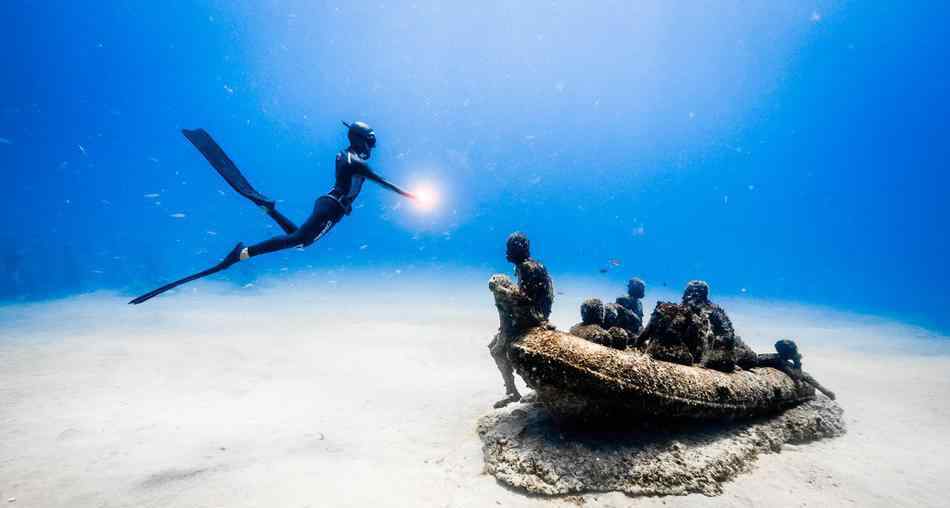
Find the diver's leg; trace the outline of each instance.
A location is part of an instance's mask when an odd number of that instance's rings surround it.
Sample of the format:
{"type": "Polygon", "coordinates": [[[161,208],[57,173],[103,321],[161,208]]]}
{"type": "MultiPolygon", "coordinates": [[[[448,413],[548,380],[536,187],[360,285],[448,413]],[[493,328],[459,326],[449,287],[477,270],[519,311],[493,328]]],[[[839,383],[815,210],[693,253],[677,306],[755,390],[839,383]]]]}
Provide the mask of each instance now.
{"type": "Polygon", "coordinates": [[[241,260],[255,256],[290,248],[300,245],[306,246],[311,244],[323,236],[338,222],[342,215],[338,204],[330,198],[320,198],[315,204],[314,211],[304,224],[289,234],[277,236],[246,248],[241,254],[241,260]]]}
{"type": "Polygon", "coordinates": [[[514,377],[514,370],[507,355],[509,342],[503,334],[499,333],[489,346],[491,354],[502,376],[504,382],[506,393],[506,397],[493,404],[495,408],[500,408],[517,401],[522,398],[516,387],[514,377]]]}
{"type": "Polygon", "coordinates": [[[274,207],[270,207],[262,206],[266,214],[277,223],[286,234],[291,234],[298,230],[298,227],[288,218],[281,213],[274,207]]]}
{"type": "Polygon", "coordinates": [[[152,298],[183,284],[218,272],[228,268],[239,261],[241,253],[244,249],[243,243],[238,243],[221,262],[210,268],[162,286],[154,290],[140,296],[130,301],[129,304],[140,304],[152,298]]]}

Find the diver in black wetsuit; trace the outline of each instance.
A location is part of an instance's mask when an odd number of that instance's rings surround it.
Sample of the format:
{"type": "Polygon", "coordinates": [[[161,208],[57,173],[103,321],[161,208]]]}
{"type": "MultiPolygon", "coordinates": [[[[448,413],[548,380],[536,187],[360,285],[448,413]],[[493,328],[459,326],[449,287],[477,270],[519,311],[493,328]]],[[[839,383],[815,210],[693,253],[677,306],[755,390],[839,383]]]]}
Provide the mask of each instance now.
{"type": "Polygon", "coordinates": [[[274,201],[258,193],[247,181],[234,164],[204,130],[183,131],[185,135],[234,189],[262,208],[283,230],[284,234],[247,247],[239,242],[224,259],[212,268],[166,285],[128,302],[132,304],[138,304],[182,284],[223,270],[240,261],[259,255],[299,246],[308,246],[323,236],[346,215],[351,213],[353,203],[358,196],[365,180],[370,180],[405,197],[415,199],[414,195],[387,181],[372,170],[367,163],[376,144],[376,137],[373,129],[363,122],[344,123],[348,128],[349,146],[336,155],[334,185],[330,191],[316,200],[313,211],[307,220],[299,227],[277,210],[274,201]]]}

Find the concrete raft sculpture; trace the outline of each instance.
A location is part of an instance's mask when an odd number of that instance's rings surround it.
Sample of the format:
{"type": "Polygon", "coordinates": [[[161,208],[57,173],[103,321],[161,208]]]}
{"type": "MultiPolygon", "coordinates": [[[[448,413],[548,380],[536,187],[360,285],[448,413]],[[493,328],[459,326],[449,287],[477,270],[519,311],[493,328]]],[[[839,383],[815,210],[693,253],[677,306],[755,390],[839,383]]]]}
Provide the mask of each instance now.
{"type": "Polygon", "coordinates": [[[535,392],[522,400],[519,394],[502,400],[477,424],[487,471],[505,484],[537,494],[557,495],[616,490],[632,495],[719,494],[723,483],[749,468],[758,454],[778,451],[785,446],[844,434],[843,412],[830,391],[801,369],[802,356],[792,340],[778,340],[775,353],[756,355],[738,336],[724,310],[709,300],[709,286],[703,281],[691,281],[680,303],[659,302],[646,324],[642,322],[643,281],[631,279],[627,295],[608,305],[593,297],[581,305],[581,321],[567,333],[556,330],[536,308],[549,309],[553,295],[549,276],[540,277],[519,274],[517,285],[505,276],[495,274],[489,283],[501,321],[492,352],[504,374],[514,368],[535,392]],[[532,291],[532,281],[544,279],[546,291],[532,291]]]}
{"type": "Polygon", "coordinates": [[[536,392],[539,401],[558,415],[585,418],[623,413],[630,413],[655,417],[684,417],[696,419],[714,419],[746,417],[773,413],[815,398],[815,390],[808,385],[798,382],[779,370],[767,367],[726,373],[711,369],[677,364],[653,359],[647,354],[634,350],[619,351],[555,330],[540,327],[531,329],[512,345],[509,355],[518,373],[536,392]]]}

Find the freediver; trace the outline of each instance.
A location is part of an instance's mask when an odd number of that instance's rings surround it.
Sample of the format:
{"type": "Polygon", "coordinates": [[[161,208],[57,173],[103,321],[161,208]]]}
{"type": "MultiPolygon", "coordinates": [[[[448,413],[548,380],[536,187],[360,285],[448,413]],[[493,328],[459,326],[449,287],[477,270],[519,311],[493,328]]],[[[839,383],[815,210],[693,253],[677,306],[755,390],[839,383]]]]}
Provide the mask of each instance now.
{"type": "Polygon", "coordinates": [[[370,180],[394,192],[411,199],[417,199],[414,195],[389,182],[373,171],[367,163],[376,144],[376,136],[374,130],[364,122],[357,121],[350,124],[343,122],[348,131],[349,146],[335,155],[335,182],[329,192],[316,200],[313,211],[304,223],[299,227],[277,210],[275,201],[258,193],[244,177],[236,166],[205,130],[199,129],[182,131],[185,136],[205,157],[208,161],[235,190],[261,208],[281,227],[285,234],[245,247],[240,241],[220,263],[206,270],[163,286],[132,300],[129,304],[138,304],[180,285],[226,269],[238,262],[260,255],[299,246],[308,246],[327,234],[344,216],[352,212],[353,204],[360,193],[365,180],[370,180]]]}

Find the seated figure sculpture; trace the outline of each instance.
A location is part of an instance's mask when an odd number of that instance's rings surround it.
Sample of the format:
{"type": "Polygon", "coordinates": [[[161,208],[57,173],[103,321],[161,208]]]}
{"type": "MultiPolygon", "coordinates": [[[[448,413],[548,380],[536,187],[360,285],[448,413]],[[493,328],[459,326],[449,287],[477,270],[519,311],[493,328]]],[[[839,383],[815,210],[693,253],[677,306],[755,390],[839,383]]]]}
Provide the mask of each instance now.
{"type": "Polygon", "coordinates": [[[581,319],[581,323],[575,325],[569,330],[570,334],[583,338],[592,342],[606,346],[610,346],[614,340],[605,328],[605,307],[602,301],[595,298],[584,300],[580,307],[581,319]]]}
{"type": "Polygon", "coordinates": [[[530,242],[523,233],[517,232],[509,236],[506,243],[506,259],[514,265],[518,281],[517,285],[504,275],[493,275],[489,281],[489,288],[493,293],[500,320],[499,330],[488,347],[504,381],[506,396],[495,404],[496,409],[521,399],[514,381],[514,370],[508,357],[508,353],[511,343],[532,327],[547,326],[554,297],[553,283],[545,267],[539,262],[530,257],[530,242]]]}
{"type": "Polygon", "coordinates": [[[688,283],[680,304],[660,302],[654,311],[649,324],[638,338],[636,345],[658,359],[689,365],[695,364],[727,372],[734,371],[737,365],[743,368],[752,368],[758,363],[755,353],[736,336],[731,322],[723,309],[709,300],[709,285],[699,280],[688,283]]]}
{"type": "Polygon", "coordinates": [[[616,303],[627,311],[627,326],[622,326],[634,337],[642,331],[643,316],[643,311],[641,299],[645,296],[645,284],[640,278],[633,278],[629,280],[627,287],[627,295],[616,298],[616,303]]]}
{"type": "Polygon", "coordinates": [[[608,303],[604,305],[605,312],[604,327],[611,336],[611,342],[610,346],[619,349],[625,349],[633,336],[630,330],[634,324],[631,312],[618,304],[614,303],[608,303]]]}

